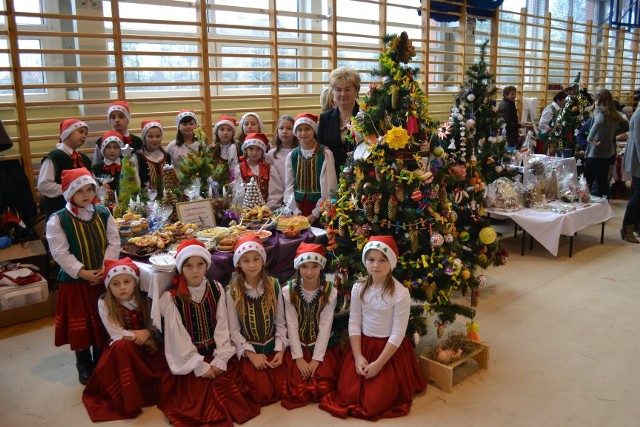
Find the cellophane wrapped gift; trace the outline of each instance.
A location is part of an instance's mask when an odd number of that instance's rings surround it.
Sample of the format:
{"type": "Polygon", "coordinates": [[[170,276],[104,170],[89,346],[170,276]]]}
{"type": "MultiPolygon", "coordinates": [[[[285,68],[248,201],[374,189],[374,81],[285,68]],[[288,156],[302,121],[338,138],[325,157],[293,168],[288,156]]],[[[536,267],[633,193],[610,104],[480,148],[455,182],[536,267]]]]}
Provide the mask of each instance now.
{"type": "Polygon", "coordinates": [[[510,211],[515,211],[521,209],[523,206],[524,187],[521,183],[502,177],[489,184],[486,197],[488,207],[495,210],[510,211]]]}

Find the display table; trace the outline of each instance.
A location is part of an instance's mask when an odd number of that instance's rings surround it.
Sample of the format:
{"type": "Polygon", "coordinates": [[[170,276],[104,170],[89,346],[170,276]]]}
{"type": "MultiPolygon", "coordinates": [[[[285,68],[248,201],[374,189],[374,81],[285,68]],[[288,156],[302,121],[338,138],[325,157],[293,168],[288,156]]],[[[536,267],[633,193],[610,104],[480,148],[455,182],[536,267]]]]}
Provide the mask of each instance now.
{"type": "Polygon", "coordinates": [[[524,255],[525,237],[526,233],[543,245],[552,255],[557,256],[560,236],[564,235],[570,237],[570,244],[569,257],[572,257],[573,236],[579,231],[596,224],[602,224],[601,237],[601,243],[603,243],[605,222],[615,216],[614,212],[608,203],[594,203],[585,205],[576,204],[577,210],[562,214],[525,208],[515,211],[509,212],[487,209],[487,213],[510,218],[523,230],[521,255],[524,255]]]}
{"type": "Polygon", "coordinates": [[[533,159],[537,159],[543,161],[547,167],[556,168],[559,177],[569,173],[572,174],[572,182],[575,187],[577,184],[577,168],[576,159],[573,157],[551,157],[543,155],[532,155],[534,156],[524,158],[523,161],[524,168],[523,169],[523,183],[526,188],[530,184],[531,176],[528,172],[529,168],[529,162],[533,159]]]}
{"type": "MultiPolygon", "coordinates": [[[[313,228],[302,231],[298,237],[290,239],[285,237],[280,233],[275,233],[264,243],[267,254],[267,261],[265,265],[269,274],[276,278],[282,283],[290,279],[295,272],[293,263],[298,246],[303,242],[313,242],[323,238],[326,233],[322,229],[313,228]]],[[[177,272],[158,271],[147,262],[139,259],[135,261],[140,270],[140,288],[148,294],[152,301],[151,308],[151,319],[156,327],[161,328],[161,317],[157,302],[164,291],[171,287],[173,278],[177,272]]],[[[227,285],[234,270],[233,263],[233,252],[224,252],[215,251],[211,254],[212,262],[211,266],[207,273],[207,279],[219,281],[223,286],[227,285]]]]}

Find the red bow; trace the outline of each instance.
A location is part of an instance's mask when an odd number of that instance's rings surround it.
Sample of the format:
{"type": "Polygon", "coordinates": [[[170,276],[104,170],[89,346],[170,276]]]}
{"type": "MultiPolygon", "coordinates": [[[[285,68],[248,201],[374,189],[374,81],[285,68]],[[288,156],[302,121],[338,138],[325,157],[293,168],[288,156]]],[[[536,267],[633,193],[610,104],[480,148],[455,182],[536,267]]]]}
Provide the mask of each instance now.
{"type": "Polygon", "coordinates": [[[189,293],[188,286],[183,276],[181,274],[176,276],[172,279],[172,281],[173,287],[171,293],[175,296],[176,294],[183,295],[188,295],[189,293]]]}
{"type": "Polygon", "coordinates": [[[111,176],[115,176],[117,172],[121,172],[122,167],[121,165],[116,163],[113,163],[109,165],[104,164],[103,169],[105,172],[109,172],[111,176]]]}
{"type": "Polygon", "coordinates": [[[129,135],[127,136],[123,136],[123,142],[126,144],[131,145],[132,141],[132,137],[129,135]]]}
{"type": "Polygon", "coordinates": [[[82,162],[82,156],[76,151],[74,151],[70,156],[73,161],[73,167],[75,168],[79,168],[84,166],[82,162]]]}

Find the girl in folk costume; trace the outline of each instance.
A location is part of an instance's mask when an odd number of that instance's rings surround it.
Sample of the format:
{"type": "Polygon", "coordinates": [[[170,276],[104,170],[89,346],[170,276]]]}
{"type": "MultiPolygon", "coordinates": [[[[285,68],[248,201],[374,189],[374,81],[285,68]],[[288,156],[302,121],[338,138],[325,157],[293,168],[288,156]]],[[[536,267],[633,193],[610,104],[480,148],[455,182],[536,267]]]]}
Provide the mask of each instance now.
{"type": "MultiPolygon", "coordinates": [[[[131,134],[128,129],[131,118],[130,107],[125,101],[114,101],[108,109],[107,113],[107,117],[112,130],[120,133],[123,137],[123,142],[131,147],[135,151],[143,147],[143,139],[136,135],[131,134]]],[[[103,142],[103,138],[101,137],[96,142],[95,150],[93,156],[93,163],[98,163],[104,159],[104,151],[102,146],[103,142]]]]}
{"type": "Polygon", "coordinates": [[[160,311],[164,320],[165,355],[171,371],[162,378],[159,407],[173,425],[221,425],[232,426],[233,422],[242,423],[258,415],[261,408],[256,403],[244,397],[241,393],[242,384],[237,361],[234,357],[235,349],[231,343],[229,333],[226,298],[223,287],[217,282],[211,282],[204,276],[211,265],[211,255],[200,241],[189,239],[179,245],[175,258],[178,275],[174,280],[174,287],[160,297],[160,311]]]}
{"type": "Polygon", "coordinates": [[[106,339],[98,312],[98,300],[103,291],[101,287],[104,260],[118,259],[120,251],[120,238],[115,221],[106,207],[94,203],[96,192],[96,182],[86,168],[62,171],[62,190],[67,203],[65,208],[52,215],[47,222],[46,235],[52,257],[60,266],[58,277],[59,284],[55,318],[55,346],[61,346],[67,344],[75,351],[80,383],[86,384],[100,355],[100,349],[106,339]],[[93,360],[89,348],[93,345],[93,360]]]}
{"type": "Polygon", "coordinates": [[[244,155],[241,159],[234,173],[236,185],[235,192],[242,192],[242,185],[250,182],[251,178],[254,178],[260,189],[263,198],[267,205],[272,209],[276,209],[282,205],[283,185],[275,168],[265,161],[264,156],[267,151],[268,143],[268,138],[262,133],[250,133],[246,138],[242,146],[244,155]]]}
{"type": "Polygon", "coordinates": [[[190,110],[180,110],[175,121],[177,129],[176,139],[169,143],[166,150],[171,156],[172,161],[171,164],[177,168],[181,160],[191,152],[198,152],[199,144],[195,137],[195,131],[198,126],[198,120],[194,111],[190,110]]]}
{"type": "Polygon", "coordinates": [[[287,332],[285,322],[284,306],[280,286],[277,279],[269,277],[264,267],[266,260],[266,251],[261,241],[255,236],[248,236],[238,240],[235,247],[233,261],[236,269],[229,283],[227,294],[227,302],[231,340],[235,345],[240,362],[245,394],[248,394],[263,407],[276,402],[281,398],[286,374],[283,364],[283,354],[287,346],[287,332]]]}
{"type": "Polygon", "coordinates": [[[426,387],[426,382],[418,366],[417,359],[412,346],[405,334],[408,323],[411,302],[408,290],[390,274],[397,264],[398,250],[392,236],[372,236],[363,249],[362,260],[369,274],[365,280],[354,284],[351,294],[351,304],[348,330],[351,348],[342,359],[339,379],[336,390],[323,397],[319,407],[343,419],[349,415],[374,421],[380,418],[398,417],[408,414],[415,393],[423,391],[426,387]]]}
{"type": "Polygon", "coordinates": [[[240,120],[239,125],[240,132],[237,139],[238,143],[239,152],[243,151],[241,147],[243,142],[249,134],[254,133],[264,133],[264,124],[262,120],[258,114],[253,112],[248,112],[242,116],[240,120]]]}
{"type": "Polygon", "coordinates": [[[214,143],[212,147],[214,150],[214,155],[228,163],[230,175],[235,170],[239,162],[238,157],[237,145],[234,143],[234,139],[236,130],[236,120],[229,116],[221,116],[217,121],[213,129],[214,137],[214,143]]]}
{"type": "Polygon", "coordinates": [[[307,113],[301,113],[295,118],[294,131],[300,143],[287,157],[285,169],[287,174],[285,181],[284,202],[296,214],[301,214],[307,216],[310,223],[315,223],[320,217],[321,213],[320,204],[329,198],[330,192],[337,189],[337,179],[335,171],[333,152],[317,142],[317,116],[307,113]]]}
{"type": "Polygon", "coordinates": [[[156,119],[144,121],[141,124],[144,143],[143,148],[133,153],[131,160],[134,167],[136,169],[138,178],[142,188],[152,188],[158,190],[158,196],[162,197],[162,177],[164,165],[171,163],[171,156],[162,148],[163,128],[161,122],[156,119]]]}
{"type": "Polygon", "coordinates": [[[324,268],[326,264],[326,254],[322,245],[302,242],[298,248],[293,266],[298,270],[297,277],[289,282],[283,289],[283,293],[290,350],[285,353],[285,366],[287,374],[281,405],[289,410],[304,406],[310,401],[319,402],[322,396],[335,390],[341,353],[335,337],[331,332],[334,312],[336,305],[337,292],[324,277],[324,268]]]}
{"type": "Polygon", "coordinates": [[[109,131],[104,133],[101,139],[102,142],[101,149],[103,156],[103,160],[92,165],[92,171],[95,176],[108,175],[114,179],[108,184],[106,184],[112,191],[118,191],[121,172],[122,167],[120,158],[122,149],[129,146],[124,144],[123,136],[118,131],[109,131]]]}
{"type": "Polygon", "coordinates": [[[89,130],[88,126],[85,122],[75,119],[67,119],[60,123],[60,140],[55,149],[51,151],[43,158],[38,178],[37,188],[44,197],[43,204],[48,219],[52,214],[65,207],[66,202],[63,194],[61,176],[63,171],[72,169],[81,168],[91,169],[91,160],[85,155],[77,151],[85,142],[89,130]]]}
{"type": "Polygon", "coordinates": [[[111,338],[111,343],[105,349],[83,393],[83,401],[92,421],[106,421],[133,418],[140,414],[142,407],[157,404],[160,379],[168,370],[166,360],[162,351],[158,351],[158,343],[156,338],[160,333],[151,325],[149,305],[138,288],[139,278],[139,270],[129,257],[117,261],[104,260],[104,282],[107,291],[98,302],[99,313],[103,323],[111,338]]]}
{"type": "Polygon", "coordinates": [[[274,141],[275,148],[270,149],[265,157],[266,161],[276,168],[281,181],[284,184],[286,177],[286,172],[285,165],[287,156],[293,149],[299,145],[297,138],[293,132],[293,128],[295,120],[290,116],[286,115],[281,117],[278,122],[276,134],[274,141]]]}

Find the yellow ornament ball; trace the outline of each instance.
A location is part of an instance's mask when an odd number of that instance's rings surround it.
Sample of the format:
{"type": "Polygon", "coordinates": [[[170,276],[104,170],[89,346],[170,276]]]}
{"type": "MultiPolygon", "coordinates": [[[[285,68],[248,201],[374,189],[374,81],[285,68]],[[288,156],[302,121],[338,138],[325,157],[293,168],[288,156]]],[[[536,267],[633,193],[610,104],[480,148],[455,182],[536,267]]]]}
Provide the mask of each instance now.
{"type": "Polygon", "coordinates": [[[479,233],[479,237],[480,241],[484,244],[489,245],[495,242],[497,235],[496,231],[491,227],[484,227],[479,233]]]}
{"type": "Polygon", "coordinates": [[[461,272],[461,276],[464,280],[468,280],[470,277],[470,271],[467,269],[463,269],[461,272]]]}
{"type": "Polygon", "coordinates": [[[486,255],[485,254],[482,254],[478,255],[477,259],[479,263],[479,264],[483,265],[487,263],[488,259],[486,255]]]}
{"type": "Polygon", "coordinates": [[[469,233],[465,231],[461,231],[458,235],[458,239],[462,242],[464,242],[468,241],[470,237],[469,233]]]}

